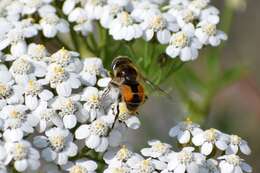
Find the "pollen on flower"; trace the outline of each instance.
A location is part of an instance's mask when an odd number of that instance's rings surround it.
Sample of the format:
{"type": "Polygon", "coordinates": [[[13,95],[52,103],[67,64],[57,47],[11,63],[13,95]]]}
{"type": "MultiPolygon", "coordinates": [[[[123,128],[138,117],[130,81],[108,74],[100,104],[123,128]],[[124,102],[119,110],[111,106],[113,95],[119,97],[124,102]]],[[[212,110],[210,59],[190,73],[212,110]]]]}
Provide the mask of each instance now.
{"type": "Polygon", "coordinates": [[[119,109],[118,118],[120,121],[124,121],[128,119],[130,117],[130,113],[125,102],[120,102],[119,105],[119,109]]]}
{"type": "Polygon", "coordinates": [[[90,108],[95,108],[95,109],[99,108],[100,104],[100,99],[98,95],[94,94],[92,95],[89,97],[88,97],[86,102],[92,107],[90,108]]]}
{"type": "Polygon", "coordinates": [[[119,5],[115,4],[111,4],[111,9],[110,14],[114,16],[119,13],[122,9],[119,5]]]}
{"type": "Polygon", "coordinates": [[[39,44],[35,46],[33,51],[32,49],[30,53],[32,57],[32,58],[38,61],[41,61],[46,55],[46,49],[44,45],[40,44],[39,44]]]}
{"type": "Polygon", "coordinates": [[[155,152],[164,153],[168,150],[168,149],[167,145],[164,144],[160,142],[157,143],[152,146],[152,148],[155,152]]]}
{"type": "Polygon", "coordinates": [[[94,64],[89,64],[89,65],[84,67],[84,71],[93,75],[98,75],[99,73],[99,69],[98,65],[94,64]]]}
{"type": "Polygon", "coordinates": [[[24,39],[24,35],[22,31],[17,29],[12,29],[14,30],[9,31],[7,36],[11,41],[13,43],[17,43],[19,41],[24,39]]]}
{"type": "Polygon", "coordinates": [[[124,26],[128,26],[133,24],[133,20],[129,13],[124,11],[125,12],[122,12],[118,15],[120,15],[120,19],[122,23],[124,26]]]}
{"type": "Polygon", "coordinates": [[[236,166],[240,164],[241,158],[240,160],[239,156],[235,155],[227,155],[226,158],[226,160],[229,164],[236,165],[236,166]]]}
{"type": "Polygon", "coordinates": [[[29,80],[25,93],[27,95],[37,95],[41,90],[41,86],[34,80],[29,80]]]}
{"type": "Polygon", "coordinates": [[[55,65],[52,69],[52,74],[50,79],[50,83],[52,87],[54,87],[58,84],[62,82],[67,79],[67,76],[68,78],[66,71],[65,73],[65,69],[61,66],[59,65],[55,65]]]}
{"type": "Polygon", "coordinates": [[[27,149],[28,148],[24,145],[20,143],[16,143],[14,147],[14,150],[12,151],[13,153],[14,160],[21,160],[26,158],[27,156],[27,151],[28,153],[27,149]]]}
{"type": "Polygon", "coordinates": [[[103,6],[104,5],[106,1],[104,0],[90,0],[90,3],[96,6],[103,6]]]}
{"type": "Polygon", "coordinates": [[[55,115],[55,111],[51,109],[47,109],[43,112],[41,112],[39,116],[40,116],[40,119],[48,121],[52,120],[51,119],[51,117],[55,115]]]}
{"type": "Polygon", "coordinates": [[[126,148],[126,146],[122,146],[122,148],[117,152],[116,157],[117,159],[121,161],[125,161],[130,158],[133,154],[131,151],[126,148]]]}
{"type": "Polygon", "coordinates": [[[166,27],[166,23],[167,24],[165,19],[160,15],[156,15],[158,16],[154,16],[151,21],[150,24],[150,29],[151,27],[154,31],[158,32],[157,31],[161,30],[166,27]]]}
{"type": "Polygon", "coordinates": [[[230,138],[230,143],[235,145],[239,145],[241,141],[241,138],[239,136],[235,135],[231,135],[230,138]]]}
{"type": "Polygon", "coordinates": [[[70,61],[71,60],[71,56],[69,51],[63,48],[59,50],[59,51],[52,55],[51,60],[53,62],[55,62],[60,65],[63,66],[67,65],[70,61]]]}
{"type": "Polygon", "coordinates": [[[151,159],[147,159],[142,161],[141,162],[139,166],[139,172],[142,173],[148,173],[153,172],[154,169],[152,164],[151,159]]]}
{"type": "Polygon", "coordinates": [[[57,25],[59,23],[59,19],[58,16],[54,15],[56,14],[50,13],[45,15],[44,15],[40,22],[41,24],[43,22],[47,24],[53,25],[57,25]]]}
{"type": "Polygon", "coordinates": [[[4,99],[9,97],[12,93],[12,91],[10,87],[2,83],[0,83],[0,99],[4,99]]]}
{"type": "Polygon", "coordinates": [[[211,128],[211,129],[205,131],[205,137],[207,142],[215,142],[217,138],[217,133],[215,129],[211,128]]]}
{"type": "Polygon", "coordinates": [[[128,173],[126,172],[128,171],[123,168],[113,168],[112,171],[112,173],[128,173]]]}
{"type": "Polygon", "coordinates": [[[175,46],[176,47],[181,47],[181,48],[185,47],[188,43],[189,40],[187,35],[183,32],[179,32],[175,34],[174,33],[171,39],[170,44],[175,46]]]}
{"type": "Polygon", "coordinates": [[[99,135],[99,136],[103,136],[107,135],[108,129],[108,125],[104,122],[101,120],[94,120],[96,121],[92,122],[90,130],[92,134],[99,135]]]}
{"type": "Polygon", "coordinates": [[[22,113],[15,110],[12,110],[9,115],[10,115],[10,118],[18,119],[22,119],[23,118],[23,114],[22,113]]]}
{"type": "Polygon", "coordinates": [[[191,2],[191,6],[192,6],[198,9],[202,9],[206,7],[207,6],[209,1],[207,0],[194,0],[191,2]]]}
{"type": "Polygon", "coordinates": [[[205,25],[202,27],[203,32],[207,33],[210,37],[211,36],[215,35],[217,31],[216,26],[216,25],[209,23],[205,25]]]}
{"type": "Polygon", "coordinates": [[[69,98],[63,102],[60,109],[61,109],[61,112],[59,113],[62,117],[66,115],[69,115],[74,114],[77,109],[77,107],[75,103],[74,103],[72,99],[69,98]]]}
{"type": "Polygon", "coordinates": [[[192,158],[192,153],[188,151],[184,151],[186,150],[182,151],[179,153],[178,154],[178,161],[183,164],[187,164],[191,162],[192,162],[193,156],[192,158]]]}
{"type": "Polygon", "coordinates": [[[12,67],[14,73],[17,74],[21,74],[21,75],[30,73],[32,69],[32,66],[28,61],[23,58],[21,58],[17,59],[17,60],[13,62],[12,67]]]}
{"type": "Polygon", "coordinates": [[[192,21],[196,18],[195,17],[192,11],[190,10],[186,10],[183,16],[183,20],[187,23],[189,23],[194,22],[192,21]]]}
{"type": "Polygon", "coordinates": [[[53,136],[49,137],[49,140],[52,148],[56,151],[60,151],[64,148],[65,144],[65,139],[64,137],[60,135],[55,135],[57,136],[53,136]]]}
{"type": "Polygon", "coordinates": [[[76,165],[71,168],[69,173],[86,173],[87,172],[86,168],[83,167],[79,165],[76,165]]]}

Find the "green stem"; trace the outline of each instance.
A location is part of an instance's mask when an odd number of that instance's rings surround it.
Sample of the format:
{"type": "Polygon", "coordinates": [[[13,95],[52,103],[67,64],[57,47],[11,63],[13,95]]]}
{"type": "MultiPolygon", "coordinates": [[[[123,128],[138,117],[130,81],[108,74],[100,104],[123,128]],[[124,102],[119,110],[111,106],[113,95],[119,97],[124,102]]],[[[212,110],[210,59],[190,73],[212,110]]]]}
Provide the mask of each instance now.
{"type": "Polygon", "coordinates": [[[70,45],[68,45],[64,42],[57,36],[56,39],[57,41],[60,45],[61,46],[68,50],[72,49],[68,46],[70,45]]]}
{"type": "Polygon", "coordinates": [[[97,42],[96,44],[96,40],[93,33],[90,33],[88,36],[90,40],[90,41],[92,44],[94,50],[97,54],[99,52],[97,42]]]}
{"type": "Polygon", "coordinates": [[[127,51],[132,58],[136,59],[137,56],[136,55],[134,50],[132,46],[126,43],[124,44],[126,45],[124,45],[127,51]]]}
{"type": "Polygon", "coordinates": [[[74,28],[70,28],[70,33],[71,37],[74,47],[77,52],[81,52],[80,51],[77,38],[77,33],[72,29],[74,28]]]}

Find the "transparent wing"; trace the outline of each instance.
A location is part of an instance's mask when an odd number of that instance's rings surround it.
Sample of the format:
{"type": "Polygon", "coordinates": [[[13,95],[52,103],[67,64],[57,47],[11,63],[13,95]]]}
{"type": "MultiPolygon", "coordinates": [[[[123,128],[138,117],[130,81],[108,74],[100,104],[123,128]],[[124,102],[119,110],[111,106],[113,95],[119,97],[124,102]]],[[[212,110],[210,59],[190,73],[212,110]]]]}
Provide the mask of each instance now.
{"type": "Polygon", "coordinates": [[[173,99],[170,94],[165,91],[157,85],[155,84],[151,81],[142,75],[140,73],[140,79],[143,81],[154,90],[156,90],[163,94],[165,96],[170,100],[173,101],[173,99]]]}

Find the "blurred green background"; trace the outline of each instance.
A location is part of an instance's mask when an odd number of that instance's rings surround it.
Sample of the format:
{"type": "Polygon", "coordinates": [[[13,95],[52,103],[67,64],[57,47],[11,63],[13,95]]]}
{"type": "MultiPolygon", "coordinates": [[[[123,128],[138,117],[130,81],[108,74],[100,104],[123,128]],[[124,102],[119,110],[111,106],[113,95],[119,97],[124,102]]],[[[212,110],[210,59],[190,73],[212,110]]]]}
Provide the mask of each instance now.
{"type": "MultiPolygon", "coordinates": [[[[260,132],[259,128],[260,124],[260,79],[259,75],[260,71],[260,60],[259,56],[260,42],[260,13],[259,9],[260,5],[260,0],[248,0],[246,3],[246,10],[244,4],[240,4],[240,8],[234,12],[230,29],[228,34],[229,38],[220,54],[220,63],[221,71],[227,69],[237,66],[243,67],[243,73],[240,78],[220,89],[216,94],[210,105],[209,115],[206,122],[203,126],[206,128],[213,127],[230,134],[237,134],[248,141],[252,150],[252,155],[248,157],[243,156],[253,167],[253,172],[260,172],[260,132]]],[[[141,110],[140,114],[142,121],[141,129],[129,132],[128,141],[136,146],[137,150],[147,145],[145,142],[153,137],[169,143],[174,143],[175,139],[168,138],[168,130],[174,125],[185,118],[189,114],[185,106],[182,105],[180,96],[173,87],[172,94],[175,101],[170,101],[166,98],[162,96],[156,96],[150,97],[141,110]]],[[[189,63],[199,76],[210,78],[211,76],[205,72],[205,57],[203,57],[203,50],[200,58],[193,62],[189,63]]],[[[218,8],[223,12],[224,7],[227,2],[244,2],[240,0],[226,0],[226,2],[220,1],[213,1],[218,8]]],[[[200,99],[200,94],[194,90],[192,94],[195,98],[200,99]]],[[[168,81],[173,81],[175,76],[173,75],[173,80],[168,81]]],[[[167,82],[167,85],[172,83],[167,82]]]]}

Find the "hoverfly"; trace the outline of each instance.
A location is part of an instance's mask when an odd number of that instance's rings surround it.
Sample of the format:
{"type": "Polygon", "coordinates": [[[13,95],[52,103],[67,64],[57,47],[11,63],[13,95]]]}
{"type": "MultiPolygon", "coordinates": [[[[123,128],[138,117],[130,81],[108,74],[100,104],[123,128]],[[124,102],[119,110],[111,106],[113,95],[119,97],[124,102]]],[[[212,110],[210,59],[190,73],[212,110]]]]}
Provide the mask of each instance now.
{"type": "MultiPolygon", "coordinates": [[[[144,77],[142,75],[137,69],[137,68],[133,62],[128,57],[124,56],[119,56],[112,61],[111,67],[113,72],[112,75],[112,79],[109,84],[107,90],[103,93],[106,94],[113,88],[117,88],[119,91],[119,96],[118,98],[119,102],[124,102],[128,111],[130,115],[134,115],[138,114],[138,108],[144,103],[147,98],[146,94],[145,96],[145,92],[144,85],[141,83],[143,82],[147,83],[149,85],[154,89],[158,90],[166,95],[170,97],[165,91],[160,88],[144,77]]],[[[117,120],[119,112],[119,107],[117,111],[118,112],[115,118],[112,128],[117,120]]]]}

